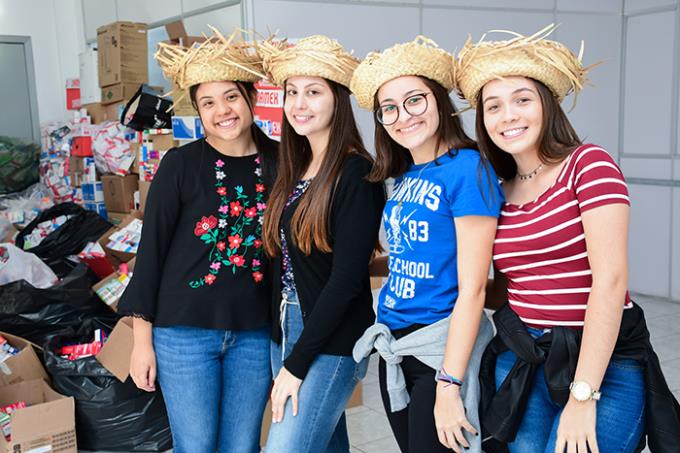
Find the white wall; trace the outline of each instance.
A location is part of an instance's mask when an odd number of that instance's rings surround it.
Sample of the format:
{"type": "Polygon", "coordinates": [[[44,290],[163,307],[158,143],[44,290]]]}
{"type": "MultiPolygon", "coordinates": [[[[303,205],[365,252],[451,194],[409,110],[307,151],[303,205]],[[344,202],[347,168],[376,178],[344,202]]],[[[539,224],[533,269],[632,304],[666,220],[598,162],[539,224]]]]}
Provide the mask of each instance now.
{"type": "Polygon", "coordinates": [[[66,118],[65,82],[67,78],[79,78],[78,54],[85,48],[80,0],[0,0],[0,35],[29,36],[31,40],[38,102],[39,118],[40,122],[60,120],[66,118]]]}
{"type": "Polygon", "coordinates": [[[680,10],[677,0],[627,0],[623,26],[622,108],[620,112],[620,161],[630,186],[632,209],[630,252],[631,290],[680,301],[680,142],[678,109],[680,102],[680,10]]]}

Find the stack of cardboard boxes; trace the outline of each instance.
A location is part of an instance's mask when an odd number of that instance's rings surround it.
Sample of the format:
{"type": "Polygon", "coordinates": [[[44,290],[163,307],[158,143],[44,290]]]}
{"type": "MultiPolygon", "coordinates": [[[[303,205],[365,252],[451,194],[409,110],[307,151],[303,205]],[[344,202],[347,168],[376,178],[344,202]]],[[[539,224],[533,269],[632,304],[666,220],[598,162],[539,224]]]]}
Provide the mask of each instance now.
{"type": "Polygon", "coordinates": [[[5,452],[52,451],[70,453],[76,453],[75,410],[73,397],[66,397],[54,391],[49,385],[49,378],[38,357],[39,347],[22,338],[4,332],[0,332],[7,344],[20,352],[3,361],[0,365],[0,407],[16,406],[20,402],[22,407],[11,412],[10,421],[7,426],[8,432],[0,433],[0,451],[5,452]]]}

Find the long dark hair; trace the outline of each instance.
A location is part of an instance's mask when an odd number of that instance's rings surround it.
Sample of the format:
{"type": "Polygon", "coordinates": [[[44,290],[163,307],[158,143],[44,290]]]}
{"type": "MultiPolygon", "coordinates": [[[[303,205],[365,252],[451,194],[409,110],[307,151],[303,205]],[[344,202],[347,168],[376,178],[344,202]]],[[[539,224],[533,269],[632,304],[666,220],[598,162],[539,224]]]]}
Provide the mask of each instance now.
{"type": "MultiPolygon", "coordinates": [[[[276,160],[278,147],[278,143],[267,136],[253,120],[251,127],[251,135],[259,156],[263,173],[263,179],[267,188],[272,185],[275,174],[276,160]]],[[[254,102],[257,98],[257,90],[253,83],[236,81],[232,81],[237,87],[247,104],[251,113],[254,118],[254,102]]],[[[196,99],[196,95],[200,84],[196,84],[189,88],[189,93],[191,102],[195,110],[200,114],[196,99]]]]}
{"type": "MultiPolygon", "coordinates": [[[[436,146],[433,151],[435,160],[441,143],[446,143],[448,147],[457,149],[466,148],[478,149],[475,141],[468,137],[463,128],[459,117],[455,115],[456,109],[445,88],[437,82],[425,77],[420,77],[433,94],[438,107],[439,125],[436,132],[437,136],[436,146]]],[[[374,118],[375,124],[375,141],[376,157],[374,165],[367,179],[374,182],[381,182],[388,178],[398,176],[404,173],[413,162],[411,155],[408,149],[400,145],[391,138],[383,125],[374,118]]],[[[374,110],[379,109],[379,102],[377,92],[374,98],[374,110]]]]}
{"type": "MultiPolygon", "coordinates": [[[[295,210],[291,220],[292,236],[296,246],[308,256],[311,252],[313,247],[324,252],[331,252],[332,248],[329,227],[329,216],[334,190],[340,176],[343,165],[350,154],[358,154],[371,161],[371,156],[365,149],[355,121],[350,101],[350,94],[346,87],[326,79],[334,98],[334,110],[330,125],[329,142],[320,168],[295,210]]],[[[269,256],[278,256],[281,247],[279,234],[280,222],[288,198],[312,161],[312,151],[308,138],[297,134],[284,115],[282,125],[282,132],[276,179],[272,189],[264,219],[263,236],[265,250],[269,256]]]]}
{"type": "MultiPolygon", "coordinates": [[[[582,143],[558,101],[544,84],[534,79],[529,79],[534,82],[542,105],[542,127],[538,139],[538,155],[541,162],[545,164],[554,164],[562,161],[582,143]]],[[[484,123],[484,110],[482,106],[482,90],[480,90],[477,100],[476,123],[476,134],[480,152],[490,161],[498,176],[507,181],[515,177],[517,173],[517,165],[511,154],[504,151],[495,144],[487,133],[484,123]]]]}

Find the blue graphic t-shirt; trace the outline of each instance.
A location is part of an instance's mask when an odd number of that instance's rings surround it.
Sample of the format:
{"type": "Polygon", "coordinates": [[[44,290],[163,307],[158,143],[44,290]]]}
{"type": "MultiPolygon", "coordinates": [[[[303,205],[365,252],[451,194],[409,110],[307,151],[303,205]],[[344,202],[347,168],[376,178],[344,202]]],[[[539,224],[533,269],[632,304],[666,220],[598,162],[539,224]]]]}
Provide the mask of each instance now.
{"type": "Polygon", "coordinates": [[[452,311],[458,295],[457,254],[456,232],[454,218],[471,215],[498,217],[504,197],[493,168],[487,164],[488,172],[481,163],[479,152],[470,149],[453,150],[433,162],[411,166],[407,172],[395,180],[393,192],[386,204],[383,214],[383,220],[389,246],[389,276],[380,293],[378,309],[378,322],[385,324],[392,330],[404,328],[414,324],[431,324],[448,316],[452,311]]]}

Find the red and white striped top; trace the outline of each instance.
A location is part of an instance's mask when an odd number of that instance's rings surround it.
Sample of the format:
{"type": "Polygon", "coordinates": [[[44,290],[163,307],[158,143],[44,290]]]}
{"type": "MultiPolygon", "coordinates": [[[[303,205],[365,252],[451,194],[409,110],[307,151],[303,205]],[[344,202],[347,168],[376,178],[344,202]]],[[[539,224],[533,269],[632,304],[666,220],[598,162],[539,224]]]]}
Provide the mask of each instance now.
{"type": "MultiPolygon", "coordinates": [[[[620,169],[604,149],[588,143],[579,147],[567,158],[557,180],[534,201],[520,205],[505,203],[502,208],[493,250],[494,266],[507,277],[508,285],[508,297],[511,307],[525,323],[531,327],[543,328],[555,326],[582,327],[588,298],[592,284],[592,273],[589,264],[581,213],[604,205],[616,203],[630,204],[627,187],[620,169]]],[[[633,307],[628,294],[626,293],[625,308],[633,307]]]]}

